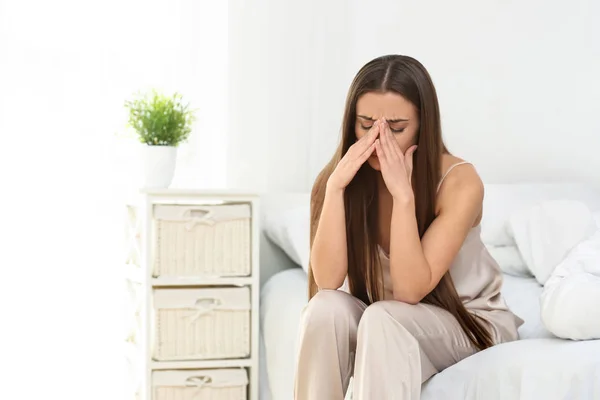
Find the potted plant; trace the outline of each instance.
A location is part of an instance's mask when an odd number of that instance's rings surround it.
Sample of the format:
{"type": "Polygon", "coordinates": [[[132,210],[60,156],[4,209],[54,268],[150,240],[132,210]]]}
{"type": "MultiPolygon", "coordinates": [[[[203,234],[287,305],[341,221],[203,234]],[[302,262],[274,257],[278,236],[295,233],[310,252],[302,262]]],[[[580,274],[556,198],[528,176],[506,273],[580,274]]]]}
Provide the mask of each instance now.
{"type": "Polygon", "coordinates": [[[182,102],[182,96],[176,93],[171,96],[167,96],[154,91],[144,95],[139,95],[131,101],[126,101],[125,105],[129,112],[129,125],[136,131],[139,141],[145,145],[143,151],[145,188],[167,188],[171,183],[175,169],[177,150],[177,146],[187,140],[191,132],[191,126],[195,119],[193,112],[187,104],[182,102]]]}

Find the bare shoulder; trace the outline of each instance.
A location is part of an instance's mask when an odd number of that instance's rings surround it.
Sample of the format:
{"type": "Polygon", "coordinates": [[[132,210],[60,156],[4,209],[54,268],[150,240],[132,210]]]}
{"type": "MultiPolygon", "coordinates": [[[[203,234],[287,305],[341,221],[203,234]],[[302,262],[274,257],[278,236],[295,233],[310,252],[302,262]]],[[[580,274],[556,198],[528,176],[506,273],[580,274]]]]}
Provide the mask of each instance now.
{"type": "MultiPolygon", "coordinates": [[[[484,194],[484,186],[482,181],[475,168],[472,164],[462,164],[455,167],[447,174],[439,190],[437,199],[438,213],[445,208],[455,209],[460,208],[476,209],[480,215],[482,206],[484,194]]],[[[442,159],[442,175],[446,173],[452,166],[465,161],[457,157],[450,155],[444,155],[442,159]]]]}

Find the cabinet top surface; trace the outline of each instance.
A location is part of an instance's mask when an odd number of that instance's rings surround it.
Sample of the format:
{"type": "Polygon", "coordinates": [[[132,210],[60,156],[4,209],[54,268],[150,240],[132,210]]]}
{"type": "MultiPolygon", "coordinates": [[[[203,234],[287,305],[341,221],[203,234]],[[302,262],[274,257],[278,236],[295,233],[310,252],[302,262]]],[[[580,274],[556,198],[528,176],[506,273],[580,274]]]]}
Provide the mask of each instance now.
{"type": "Polygon", "coordinates": [[[147,196],[166,197],[196,196],[203,197],[225,197],[248,198],[257,198],[260,196],[256,193],[232,189],[196,189],[174,188],[142,189],[140,193],[147,196]]]}

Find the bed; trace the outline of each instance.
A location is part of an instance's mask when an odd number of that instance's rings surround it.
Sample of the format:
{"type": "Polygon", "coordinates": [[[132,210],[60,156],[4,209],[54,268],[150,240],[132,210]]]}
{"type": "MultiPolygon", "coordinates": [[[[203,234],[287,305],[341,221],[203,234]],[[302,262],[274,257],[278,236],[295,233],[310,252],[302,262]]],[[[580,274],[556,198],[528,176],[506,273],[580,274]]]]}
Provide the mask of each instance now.
{"type": "MultiPolygon", "coordinates": [[[[423,385],[422,399],[492,400],[497,399],[551,400],[566,399],[600,399],[600,340],[588,341],[571,341],[556,338],[544,328],[540,315],[539,298],[542,288],[534,278],[504,274],[503,294],[511,309],[526,321],[519,331],[522,340],[497,346],[470,357],[436,375],[423,385]]],[[[294,364],[299,317],[307,301],[307,275],[297,262],[289,257],[289,250],[263,235],[261,242],[261,341],[261,400],[287,400],[293,398],[294,364]]],[[[481,235],[489,237],[501,228],[502,222],[511,211],[523,205],[533,204],[541,199],[569,197],[577,198],[600,210],[600,189],[584,185],[552,185],[487,185],[483,228],[486,233],[481,235]]],[[[263,196],[262,207],[265,218],[284,215],[286,211],[308,206],[308,194],[287,194],[263,196]]]]}

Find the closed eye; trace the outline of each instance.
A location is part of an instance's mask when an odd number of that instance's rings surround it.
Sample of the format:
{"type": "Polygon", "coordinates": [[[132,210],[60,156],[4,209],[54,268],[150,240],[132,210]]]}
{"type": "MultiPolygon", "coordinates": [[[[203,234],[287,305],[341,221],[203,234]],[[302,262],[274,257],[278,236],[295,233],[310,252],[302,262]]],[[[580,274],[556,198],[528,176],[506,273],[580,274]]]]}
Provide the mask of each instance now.
{"type": "MultiPolygon", "coordinates": [[[[407,128],[405,127],[397,129],[390,127],[391,132],[396,133],[402,133],[407,128]]],[[[371,126],[366,126],[362,124],[360,124],[360,125],[362,129],[367,131],[372,128],[372,124],[371,126]]]]}

